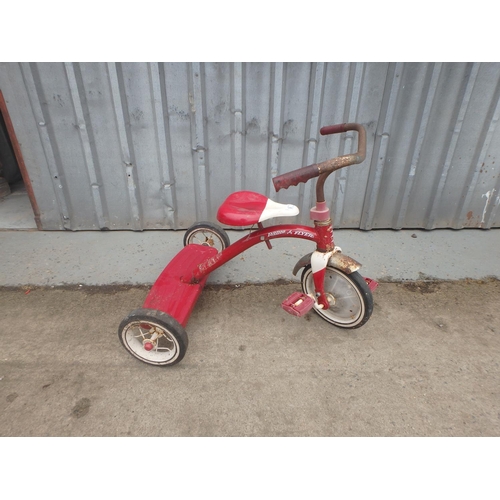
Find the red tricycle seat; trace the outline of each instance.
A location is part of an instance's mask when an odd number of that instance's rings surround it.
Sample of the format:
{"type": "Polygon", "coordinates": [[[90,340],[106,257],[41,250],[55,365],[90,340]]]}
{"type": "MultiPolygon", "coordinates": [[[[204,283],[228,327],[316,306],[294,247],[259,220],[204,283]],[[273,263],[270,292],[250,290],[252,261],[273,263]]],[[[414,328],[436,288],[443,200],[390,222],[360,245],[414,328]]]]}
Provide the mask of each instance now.
{"type": "Polygon", "coordinates": [[[299,209],[295,205],[277,203],[263,195],[252,191],[239,191],[230,195],[223,203],[220,207],[217,214],[217,220],[224,224],[232,226],[249,226],[266,220],[275,217],[295,216],[299,213],[299,209]]]}

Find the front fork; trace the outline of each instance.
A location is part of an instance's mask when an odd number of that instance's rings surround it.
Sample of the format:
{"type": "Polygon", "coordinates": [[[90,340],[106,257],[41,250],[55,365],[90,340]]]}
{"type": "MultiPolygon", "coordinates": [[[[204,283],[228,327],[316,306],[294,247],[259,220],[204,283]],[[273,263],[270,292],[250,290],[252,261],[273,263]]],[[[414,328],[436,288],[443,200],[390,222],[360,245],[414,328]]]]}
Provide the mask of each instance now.
{"type": "Polygon", "coordinates": [[[314,287],[316,294],[315,300],[320,308],[324,309],[328,309],[329,305],[328,299],[326,298],[325,291],[325,283],[326,267],[333,252],[320,252],[316,250],[311,256],[311,268],[313,275],[314,287]]]}
{"type": "Polygon", "coordinates": [[[331,257],[335,250],[333,235],[332,221],[329,216],[329,211],[326,207],[326,205],[318,207],[319,204],[311,210],[311,217],[314,221],[315,228],[318,235],[317,250],[311,254],[311,265],[316,296],[315,299],[319,307],[325,309],[329,309],[329,303],[326,296],[324,288],[324,280],[326,272],[326,268],[331,257]]]}

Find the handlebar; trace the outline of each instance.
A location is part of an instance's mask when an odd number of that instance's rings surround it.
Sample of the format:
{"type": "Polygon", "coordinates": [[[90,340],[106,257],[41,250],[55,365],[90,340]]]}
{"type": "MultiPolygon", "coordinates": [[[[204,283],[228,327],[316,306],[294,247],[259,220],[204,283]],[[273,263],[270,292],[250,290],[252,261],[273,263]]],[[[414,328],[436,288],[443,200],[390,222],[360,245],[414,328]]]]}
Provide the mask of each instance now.
{"type": "Polygon", "coordinates": [[[334,134],[341,133],[346,131],[345,126],[349,124],[344,123],[343,124],[331,125],[322,127],[320,130],[320,134],[323,135],[329,135],[334,134]]]}
{"type": "Polygon", "coordinates": [[[276,191],[282,189],[286,189],[291,186],[295,186],[301,182],[305,182],[310,179],[325,174],[323,180],[334,171],[347,166],[360,163],[364,161],[366,154],[366,132],[363,125],[355,123],[344,123],[322,127],[320,130],[321,135],[327,135],[354,131],[358,131],[358,151],[354,154],[345,155],[328,160],[318,164],[311,165],[277,176],[272,179],[276,191]]]}

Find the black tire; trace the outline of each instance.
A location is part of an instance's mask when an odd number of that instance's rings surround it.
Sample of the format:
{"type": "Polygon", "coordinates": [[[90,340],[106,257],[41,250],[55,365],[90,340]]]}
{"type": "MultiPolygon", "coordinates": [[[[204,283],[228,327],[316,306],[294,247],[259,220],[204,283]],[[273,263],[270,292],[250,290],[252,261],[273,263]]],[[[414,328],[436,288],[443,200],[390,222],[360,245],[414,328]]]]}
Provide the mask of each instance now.
{"type": "Polygon", "coordinates": [[[187,350],[188,342],[187,333],[177,320],[162,311],[150,309],[138,309],[133,311],[121,322],[118,332],[119,339],[124,347],[132,356],[147,364],[157,366],[171,366],[181,362],[187,350]],[[156,339],[152,338],[155,334],[160,334],[156,339]],[[152,347],[147,348],[148,342],[152,347]]]}
{"type": "MultiPolygon", "coordinates": [[[[367,322],[373,311],[373,299],[371,291],[363,277],[357,272],[347,274],[338,269],[327,266],[325,277],[325,291],[331,299],[331,304],[328,310],[319,309],[315,307],[313,309],[318,315],[328,322],[336,326],[347,329],[359,328],[367,322]]],[[[303,292],[307,294],[314,294],[315,292],[311,266],[307,265],[302,272],[301,280],[303,292]]]]}
{"type": "Polygon", "coordinates": [[[225,230],[220,225],[205,221],[204,221],[196,223],[187,229],[183,241],[184,246],[191,244],[197,244],[214,247],[220,252],[230,245],[230,240],[225,230]]]}

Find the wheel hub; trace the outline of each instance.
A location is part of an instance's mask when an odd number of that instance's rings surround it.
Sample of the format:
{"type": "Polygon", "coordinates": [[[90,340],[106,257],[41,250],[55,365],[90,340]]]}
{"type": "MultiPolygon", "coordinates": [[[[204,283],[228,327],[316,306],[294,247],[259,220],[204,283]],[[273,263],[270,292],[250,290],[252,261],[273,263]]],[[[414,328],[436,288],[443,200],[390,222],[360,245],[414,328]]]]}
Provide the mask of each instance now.
{"type": "Polygon", "coordinates": [[[157,347],[157,343],[158,339],[164,335],[164,332],[160,329],[156,327],[150,329],[149,333],[151,333],[151,337],[143,339],[143,347],[146,351],[150,351],[155,348],[157,347]]]}
{"type": "Polygon", "coordinates": [[[324,294],[330,306],[334,306],[336,302],[336,300],[334,296],[330,293],[329,292],[325,292],[325,294],[324,294]]]}
{"type": "Polygon", "coordinates": [[[201,244],[204,246],[208,246],[212,247],[214,246],[214,242],[213,238],[209,237],[206,237],[205,242],[201,244]]]}

